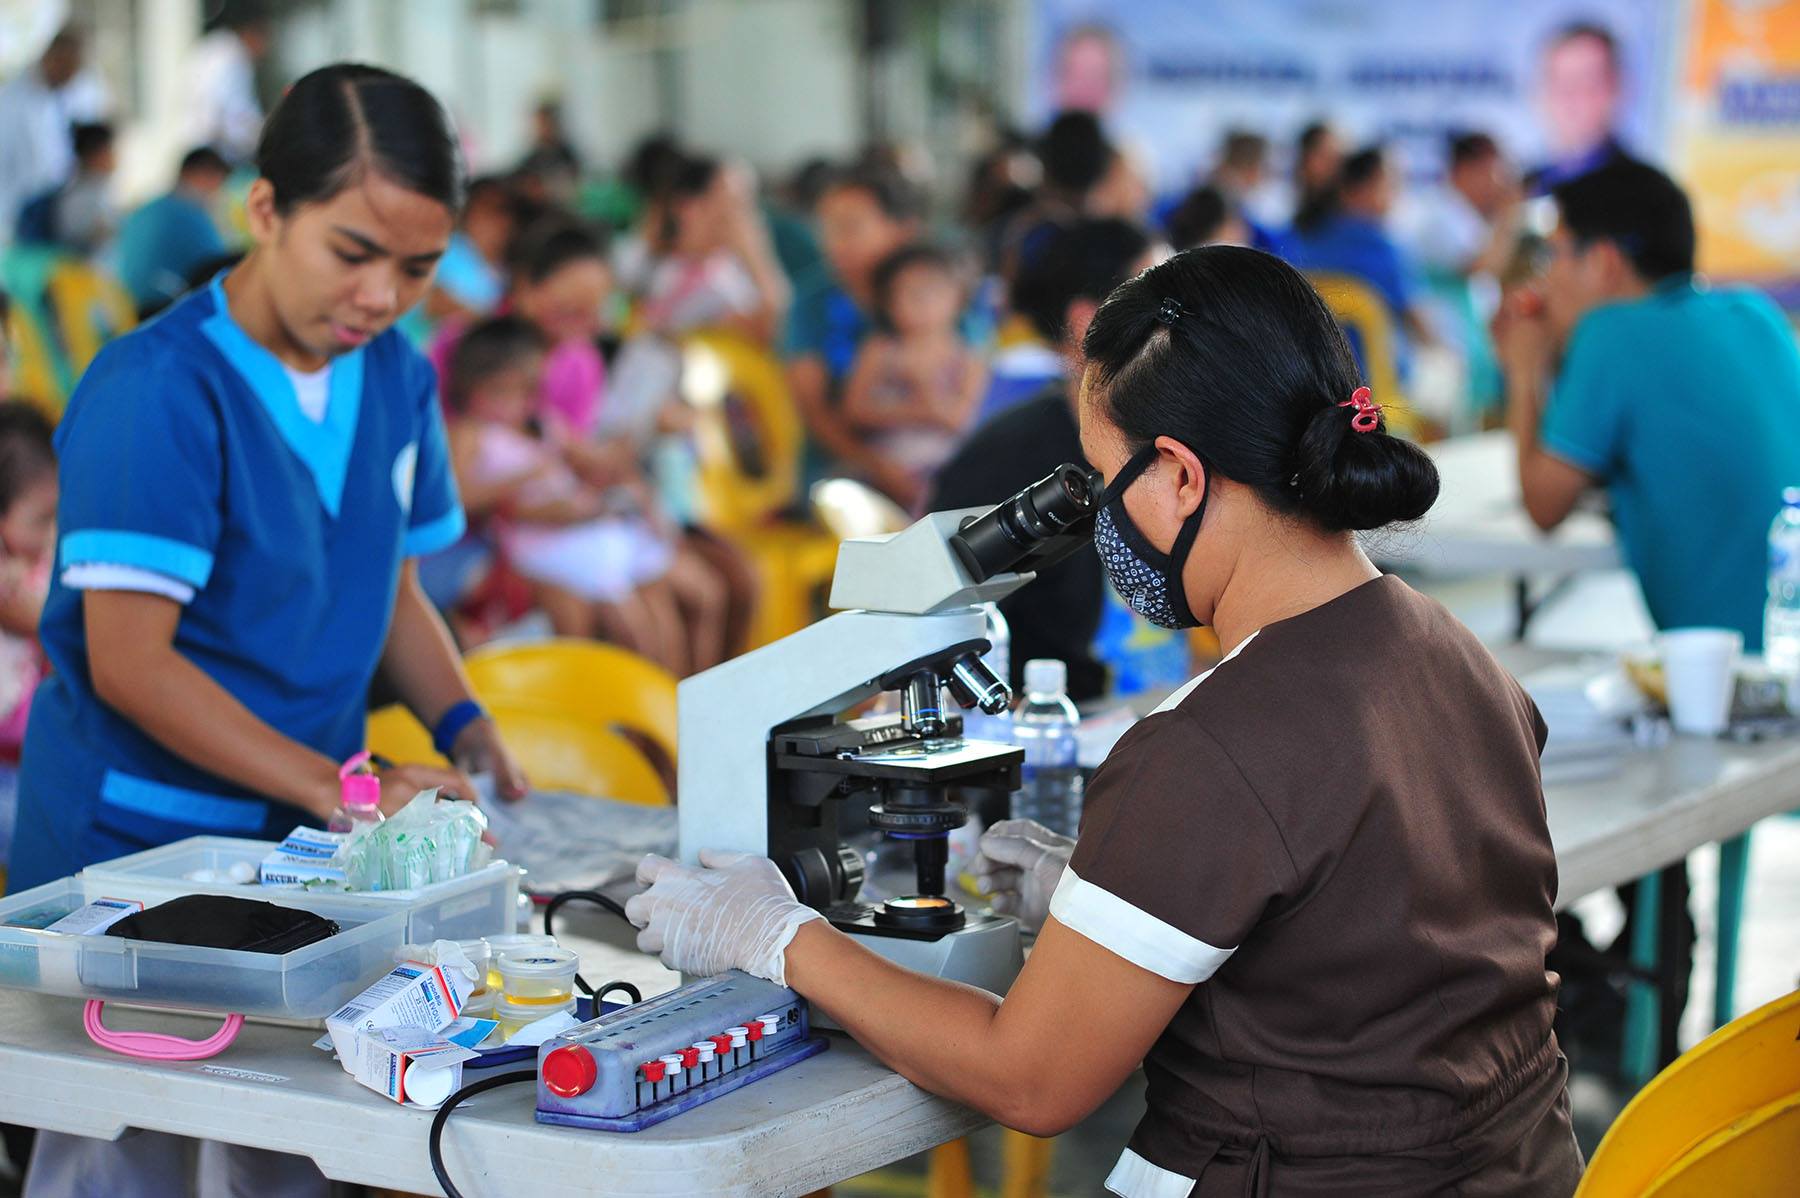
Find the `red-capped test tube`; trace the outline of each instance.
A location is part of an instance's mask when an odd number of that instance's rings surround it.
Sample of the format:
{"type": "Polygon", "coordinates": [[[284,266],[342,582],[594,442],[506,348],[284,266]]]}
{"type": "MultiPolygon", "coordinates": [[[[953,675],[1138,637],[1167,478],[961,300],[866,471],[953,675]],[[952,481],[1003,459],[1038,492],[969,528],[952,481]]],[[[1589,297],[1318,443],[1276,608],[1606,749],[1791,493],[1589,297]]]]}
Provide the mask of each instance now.
{"type": "Polygon", "coordinates": [[[726,1033],[729,1037],[734,1065],[741,1064],[743,1059],[742,1055],[749,1041],[749,1028],[745,1026],[737,1026],[726,1029],[726,1033]]]}
{"type": "Polygon", "coordinates": [[[751,1020],[746,1026],[746,1036],[749,1043],[749,1057],[753,1061],[757,1058],[757,1043],[761,1041],[764,1033],[764,1025],[758,1020],[751,1020]]]}
{"type": "Polygon", "coordinates": [[[728,1034],[722,1033],[709,1037],[709,1041],[715,1048],[718,1065],[721,1073],[733,1062],[732,1053],[732,1037],[728,1034]]]}
{"type": "Polygon", "coordinates": [[[648,1083],[651,1088],[651,1099],[655,1102],[657,1086],[664,1080],[667,1066],[661,1059],[646,1062],[640,1065],[638,1071],[642,1080],[638,1082],[637,1101],[639,1106],[643,1105],[642,1085],[648,1083]]]}
{"type": "Polygon", "coordinates": [[[762,1026],[764,1038],[772,1038],[780,1028],[782,1017],[778,1012],[760,1016],[756,1022],[762,1026]]]}
{"type": "MultiPolygon", "coordinates": [[[[679,1051],[686,1074],[686,1087],[691,1088],[696,1082],[695,1073],[699,1066],[699,1052],[697,1046],[690,1046],[679,1051]]],[[[704,1080],[704,1074],[701,1074],[700,1080],[704,1080]]]]}
{"type": "Polygon", "coordinates": [[[709,1040],[694,1044],[692,1049],[696,1052],[700,1076],[703,1081],[707,1080],[716,1056],[716,1045],[709,1040]]]}

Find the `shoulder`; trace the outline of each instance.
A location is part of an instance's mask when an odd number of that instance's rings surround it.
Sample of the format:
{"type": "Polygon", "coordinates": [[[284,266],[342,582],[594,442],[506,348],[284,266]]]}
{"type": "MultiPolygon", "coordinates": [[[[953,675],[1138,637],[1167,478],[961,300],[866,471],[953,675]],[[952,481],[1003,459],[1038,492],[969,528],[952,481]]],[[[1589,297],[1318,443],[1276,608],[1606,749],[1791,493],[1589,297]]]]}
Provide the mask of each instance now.
{"type": "Polygon", "coordinates": [[[383,387],[388,379],[396,380],[405,389],[404,393],[415,398],[421,390],[434,395],[437,383],[436,372],[431,362],[396,325],[373,339],[364,350],[365,374],[365,390],[372,384],[383,387]]]}

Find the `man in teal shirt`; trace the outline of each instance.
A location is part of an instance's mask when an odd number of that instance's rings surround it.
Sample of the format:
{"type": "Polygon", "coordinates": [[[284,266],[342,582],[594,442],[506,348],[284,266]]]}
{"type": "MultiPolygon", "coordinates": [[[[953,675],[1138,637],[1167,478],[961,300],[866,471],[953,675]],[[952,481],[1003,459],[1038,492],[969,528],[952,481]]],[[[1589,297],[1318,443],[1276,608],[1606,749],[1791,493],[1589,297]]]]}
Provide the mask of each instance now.
{"type": "Polygon", "coordinates": [[[227,250],[209,207],[229,176],[229,166],[216,151],[202,147],[189,152],[182,161],[174,189],[136,209],[122,224],[118,245],[118,271],[142,314],[157,311],[182,295],[197,281],[191,277],[194,271],[221,258],[227,250]]]}
{"type": "Polygon", "coordinates": [[[1747,287],[1711,288],[1693,276],[1695,233],[1689,202],[1679,186],[1652,166],[1626,159],[1603,167],[1554,190],[1561,221],[1553,234],[1540,305],[1512,303],[1497,327],[1524,500],[1534,522],[1548,531],[1563,520],[1589,486],[1606,486],[1621,543],[1658,627],[1716,626],[1741,630],[1747,651],[1760,651],[1766,582],[1766,535],[1787,486],[1800,486],[1800,354],[1794,330],[1771,300],[1747,287]]]}

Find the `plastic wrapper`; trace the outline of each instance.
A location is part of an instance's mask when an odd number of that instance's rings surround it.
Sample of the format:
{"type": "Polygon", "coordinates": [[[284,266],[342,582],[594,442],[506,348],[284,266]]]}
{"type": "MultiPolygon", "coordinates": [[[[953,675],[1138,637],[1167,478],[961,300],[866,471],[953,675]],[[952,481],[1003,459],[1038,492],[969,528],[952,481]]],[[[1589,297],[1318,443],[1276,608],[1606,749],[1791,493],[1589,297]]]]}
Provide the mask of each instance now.
{"type": "Polygon", "coordinates": [[[490,863],[492,850],[482,839],[488,819],[476,803],[440,798],[436,789],[421,792],[397,814],[379,823],[360,827],[341,850],[348,887],[354,891],[410,890],[459,877],[490,863]]]}

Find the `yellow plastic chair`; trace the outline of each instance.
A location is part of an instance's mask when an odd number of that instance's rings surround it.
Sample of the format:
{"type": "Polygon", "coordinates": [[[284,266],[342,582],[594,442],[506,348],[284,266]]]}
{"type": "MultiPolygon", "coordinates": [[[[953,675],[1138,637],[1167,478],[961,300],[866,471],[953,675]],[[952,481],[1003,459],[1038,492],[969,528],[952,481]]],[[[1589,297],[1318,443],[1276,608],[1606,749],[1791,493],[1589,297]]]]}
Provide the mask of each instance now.
{"type": "MultiPolygon", "coordinates": [[[[666,806],[670,798],[653,764],[629,740],[602,726],[553,712],[493,705],[489,708],[501,735],[536,787],[604,797],[648,806],[666,806]]],[[[366,742],[375,753],[400,761],[443,763],[431,744],[429,734],[404,707],[395,703],[370,714],[366,742]]]]}
{"type": "Polygon", "coordinates": [[[1388,429],[1398,435],[1417,437],[1422,427],[1416,415],[1407,409],[1398,374],[1395,323],[1393,315],[1382,297],[1364,281],[1353,276],[1329,272],[1308,272],[1307,276],[1339,324],[1348,332],[1355,330],[1360,341],[1364,368],[1376,401],[1382,405],[1388,429]]]}
{"type": "Polygon", "coordinates": [[[837,540],[810,523],[782,518],[798,499],[805,434],[779,362],[763,347],[738,334],[723,330],[702,330],[683,338],[681,392],[696,414],[695,439],[698,462],[698,496],[701,522],[742,549],[760,576],[762,600],[749,632],[752,646],[760,646],[812,623],[835,566],[837,540]]]}
{"type": "Polygon", "coordinates": [[[136,325],[135,307],[128,292],[110,275],[81,260],[70,258],[59,262],[48,277],[45,291],[47,304],[56,322],[71,378],[77,380],[105,343],[136,325]]]}
{"type": "Polygon", "coordinates": [[[1794,1192],[1794,1165],[1800,1161],[1800,1048],[1795,1031],[1800,1021],[1800,991],[1795,991],[1727,1025],[1681,1056],[1639,1092],[1614,1123],[1595,1153],[1575,1198],[1637,1198],[1641,1195],[1786,1194],[1794,1192]]]}
{"type": "Polygon", "coordinates": [[[672,765],[677,753],[677,679],[662,667],[617,646],[587,640],[559,638],[541,641],[488,646],[469,653],[464,663],[476,695],[490,708],[503,707],[561,715],[609,731],[625,730],[650,740],[672,765]]]}
{"type": "Polygon", "coordinates": [[[66,405],[67,395],[60,380],[49,340],[30,306],[22,302],[14,302],[7,315],[5,334],[12,362],[12,398],[24,399],[36,405],[53,418],[58,418],[66,405]]]}

